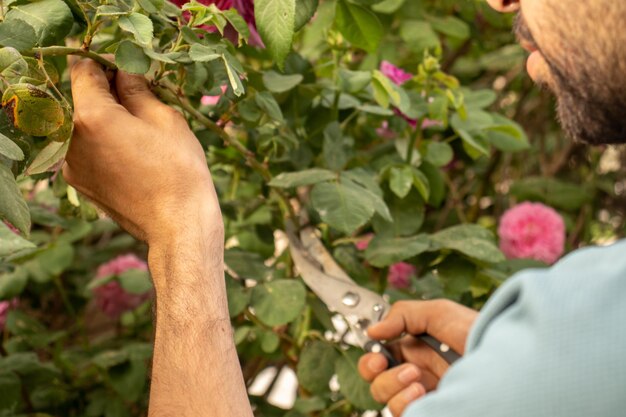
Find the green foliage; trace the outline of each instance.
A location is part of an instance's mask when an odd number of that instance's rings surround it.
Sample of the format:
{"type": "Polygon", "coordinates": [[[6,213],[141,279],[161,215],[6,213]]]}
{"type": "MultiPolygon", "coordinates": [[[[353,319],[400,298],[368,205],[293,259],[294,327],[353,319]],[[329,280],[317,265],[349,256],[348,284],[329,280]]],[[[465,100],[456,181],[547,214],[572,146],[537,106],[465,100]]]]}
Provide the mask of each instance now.
{"type": "Polygon", "coordinates": [[[253,28],[245,21],[253,15],[192,1],[179,8],[166,0],[40,0],[3,3],[0,27],[0,87],[4,111],[0,120],[0,301],[18,299],[0,333],[0,415],[46,415],[116,417],[145,415],[153,328],[149,301],[113,319],[101,316],[93,293],[108,283],[118,283],[128,296],[152,291],[148,273],[137,270],[95,278],[99,265],[122,253],[146,251],[65,182],[59,168],[67,150],[73,127],[67,55],[82,55],[109,67],[147,75],[160,98],[183,112],[204,148],[215,181],[225,221],[228,305],[245,380],[249,387],[264,368],[294,369],[300,384],[294,407],[287,412],[268,403],[268,395],[249,397],[258,416],[351,416],[367,409],[379,409],[355,369],[360,352],[336,331],[330,311],[302,284],[284,243],[285,220],[295,211],[304,211],[339,264],[361,285],[397,300],[444,297],[478,309],[507,277],[524,268],[546,266],[531,260],[505,260],[497,245],[497,222],[506,209],[523,200],[539,201],[558,209],[568,227],[567,250],[623,236],[624,225],[621,151],[611,148],[586,151],[564,138],[554,121],[553,103],[525,78],[523,53],[510,34],[511,17],[495,14],[484,2],[380,0],[256,0],[253,28]],[[389,268],[400,261],[416,267],[408,289],[393,288],[386,279],[389,268]],[[380,66],[386,60],[410,73],[403,84],[396,84],[380,66]],[[354,244],[371,232],[374,236],[367,250],[358,250],[354,244]],[[201,98],[220,95],[218,103],[209,105],[201,98]],[[255,45],[257,29],[266,48],[255,45]]]}

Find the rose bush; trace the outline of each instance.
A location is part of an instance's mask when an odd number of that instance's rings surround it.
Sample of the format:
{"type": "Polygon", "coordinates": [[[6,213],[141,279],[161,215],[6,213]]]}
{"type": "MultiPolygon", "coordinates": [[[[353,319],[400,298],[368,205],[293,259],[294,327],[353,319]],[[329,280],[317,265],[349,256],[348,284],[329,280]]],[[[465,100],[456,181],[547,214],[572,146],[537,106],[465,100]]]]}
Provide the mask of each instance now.
{"type": "Polygon", "coordinates": [[[280,239],[292,206],[305,210],[338,263],[360,284],[396,300],[444,297],[478,308],[514,271],[557,259],[543,247],[506,259],[499,247],[518,234],[517,226],[498,243],[496,232],[504,211],[523,201],[541,202],[559,212],[565,231],[563,246],[566,252],[585,244],[610,242],[624,233],[622,154],[613,148],[586,150],[563,137],[555,123],[552,100],[534,87],[524,74],[524,53],[510,34],[511,17],[498,15],[481,2],[378,0],[252,0],[170,2],[166,0],[41,0],[3,2],[0,29],[0,76],[4,111],[0,117],[0,372],[0,415],[117,417],[145,415],[152,333],[151,284],[144,262],[145,248],[122,231],[65,182],[59,170],[73,128],[66,56],[75,55],[96,60],[106,67],[146,75],[160,98],[184,113],[206,152],[220,198],[227,236],[226,277],[231,317],[245,381],[250,387],[264,369],[291,370],[297,374],[296,400],[287,411],[277,406],[271,394],[276,380],[249,395],[257,416],[348,416],[379,408],[353,366],[361,352],[346,343],[329,310],[304,288],[280,239]]]}

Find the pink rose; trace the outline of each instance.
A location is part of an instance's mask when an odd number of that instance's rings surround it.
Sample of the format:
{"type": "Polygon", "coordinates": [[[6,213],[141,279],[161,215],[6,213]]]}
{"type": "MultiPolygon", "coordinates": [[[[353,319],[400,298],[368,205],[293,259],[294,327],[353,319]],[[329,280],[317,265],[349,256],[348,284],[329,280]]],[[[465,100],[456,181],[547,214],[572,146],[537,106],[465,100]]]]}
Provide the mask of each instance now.
{"type": "MultiPolygon", "coordinates": [[[[137,307],[150,298],[152,292],[147,292],[143,294],[131,294],[124,290],[118,281],[112,281],[93,289],[96,304],[104,313],[113,318],[118,318],[123,313],[137,307]]],[[[133,254],[126,255],[122,255],[100,266],[97,271],[96,278],[101,278],[113,275],[117,276],[129,270],[136,269],[143,271],[148,271],[148,264],[133,254]]]]}
{"type": "Polygon", "coordinates": [[[413,75],[394,65],[387,61],[382,61],[380,65],[380,71],[392,81],[397,85],[401,85],[413,78],[413,75]]]}
{"type": "Polygon", "coordinates": [[[363,251],[367,249],[370,243],[374,236],[374,234],[373,233],[369,233],[357,238],[359,239],[355,242],[355,246],[358,250],[363,251]]]}
{"type": "Polygon", "coordinates": [[[213,106],[217,105],[222,96],[227,90],[227,86],[220,86],[222,93],[219,95],[212,96],[208,95],[202,96],[201,100],[201,104],[204,106],[213,106]]]}
{"type": "Polygon", "coordinates": [[[0,301],[0,331],[2,331],[3,330],[6,323],[7,316],[9,311],[14,308],[18,305],[18,300],[16,299],[12,299],[14,300],[6,301],[0,301]]]}
{"type": "Polygon", "coordinates": [[[557,261],[564,254],[565,234],[565,225],[563,219],[555,210],[540,203],[524,202],[506,211],[500,221],[498,232],[500,239],[500,250],[510,259],[522,258],[533,259],[551,264],[557,261]]]}
{"type": "Polygon", "coordinates": [[[393,287],[401,289],[408,288],[410,284],[410,277],[416,273],[416,268],[412,265],[404,262],[400,262],[390,266],[389,269],[387,279],[388,283],[393,287]]]}

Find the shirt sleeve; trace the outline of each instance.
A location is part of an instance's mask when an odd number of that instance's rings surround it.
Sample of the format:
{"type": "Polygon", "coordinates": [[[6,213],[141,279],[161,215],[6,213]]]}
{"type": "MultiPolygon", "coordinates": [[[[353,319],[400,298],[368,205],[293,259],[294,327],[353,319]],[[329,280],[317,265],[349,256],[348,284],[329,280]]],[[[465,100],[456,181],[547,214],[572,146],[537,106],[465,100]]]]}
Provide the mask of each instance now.
{"type": "Polygon", "coordinates": [[[550,269],[524,271],[510,280],[497,291],[482,311],[469,336],[466,355],[449,369],[436,391],[411,404],[402,417],[626,417],[626,244],[621,242],[610,247],[577,250],[550,269]]]}

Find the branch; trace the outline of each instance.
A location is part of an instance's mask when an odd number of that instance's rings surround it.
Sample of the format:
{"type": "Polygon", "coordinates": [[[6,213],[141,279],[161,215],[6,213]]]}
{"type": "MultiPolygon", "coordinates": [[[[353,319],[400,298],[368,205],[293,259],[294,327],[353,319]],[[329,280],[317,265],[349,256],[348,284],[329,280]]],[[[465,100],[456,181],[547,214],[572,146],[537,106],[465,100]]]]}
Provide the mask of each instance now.
{"type": "Polygon", "coordinates": [[[58,46],[52,46],[48,47],[34,48],[32,50],[34,56],[38,58],[40,57],[53,56],[62,56],[75,55],[89,58],[99,63],[109,69],[114,70],[118,69],[116,64],[106,59],[99,54],[85,49],[68,47],[58,46]]]}

